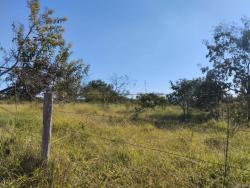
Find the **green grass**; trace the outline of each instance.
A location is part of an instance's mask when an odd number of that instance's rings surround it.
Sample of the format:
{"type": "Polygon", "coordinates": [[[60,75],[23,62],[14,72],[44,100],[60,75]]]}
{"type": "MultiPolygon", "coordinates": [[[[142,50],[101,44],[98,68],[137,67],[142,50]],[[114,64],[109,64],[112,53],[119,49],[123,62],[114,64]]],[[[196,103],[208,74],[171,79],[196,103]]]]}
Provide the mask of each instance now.
{"type": "MultiPolygon", "coordinates": [[[[224,167],[218,163],[224,164],[224,155],[226,123],[213,121],[180,121],[181,111],[178,107],[172,106],[145,111],[135,119],[131,119],[134,107],[129,105],[116,105],[104,106],[96,104],[58,104],[54,105],[52,143],[50,159],[47,165],[43,164],[40,158],[41,129],[42,123],[42,104],[30,103],[18,104],[16,113],[15,105],[2,103],[0,106],[14,113],[12,114],[1,108],[0,113],[0,187],[137,187],[222,187],[224,167]],[[189,160],[189,158],[205,160],[203,161],[189,160]]],[[[250,184],[250,172],[244,169],[250,169],[250,132],[238,132],[230,141],[229,164],[238,168],[230,168],[227,178],[228,187],[250,184]]]]}

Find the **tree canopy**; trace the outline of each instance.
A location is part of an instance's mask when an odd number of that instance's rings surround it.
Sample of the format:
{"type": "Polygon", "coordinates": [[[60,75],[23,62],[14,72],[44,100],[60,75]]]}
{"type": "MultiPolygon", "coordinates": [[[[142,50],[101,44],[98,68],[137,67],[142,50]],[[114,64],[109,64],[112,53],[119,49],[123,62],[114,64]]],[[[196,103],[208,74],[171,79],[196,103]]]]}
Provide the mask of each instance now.
{"type": "Polygon", "coordinates": [[[250,20],[243,17],[241,26],[233,25],[235,24],[229,25],[221,24],[216,27],[213,34],[213,41],[205,43],[208,50],[207,56],[212,64],[212,68],[207,67],[203,69],[205,71],[212,70],[216,78],[222,82],[226,84],[228,91],[233,91],[234,94],[243,96],[244,100],[247,104],[248,112],[248,120],[250,117],[250,73],[249,75],[250,67],[250,20]]]}
{"type": "Polygon", "coordinates": [[[119,98],[119,94],[114,90],[112,85],[105,82],[101,80],[92,80],[84,87],[83,91],[83,95],[85,99],[85,101],[90,102],[97,102],[106,103],[117,102],[119,98]]]}
{"type": "Polygon", "coordinates": [[[24,25],[19,25],[13,24],[12,27],[14,35],[13,41],[14,47],[8,53],[5,49],[5,57],[0,70],[0,75],[8,74],[4,77],[9,86],[1,91],[1,92],[11,96],[16,91],[20,97],[24,99],[31,99],[47,89],[55,90],[59,97],[65,97],[65,91],[68,96],[75,96],[75,89],[79,87],[83,78],[87,74],[88,66],[81,60],[70,60],[71,50],[71,45],[66,43],[64,39],[64,28],[62,24],[66,21],[66,18],[53,17],[53,10],[48,9],[41,13],[40,8],[40,4],[38,0],[32,0],[27,2],[30,10],[28,29],[25,29],[24,25]]]}
{"type": "Polygon", "coordinates": [[[183,79],[181,79],[175,82],[175,83],[171,81],[170,83],[171,85],[172,93],[171,93],[167,96],[168,100],[169,101],[173,104],[180,105],[183,111],[183,114],[186,115],[190,112],[190,108],[194,103],[194,101],[195,87],[198,81],[198,80],[195,79],[191,80],[183,79]]]}
{"type": "Polygon", "coordinates": [[[165,97],[164,96],[160,96],[154,93],[144,93],[146,94],[141,94],[138,96],[137,97],[138,104],[139,104],[141,108],[153,108],[157,106],[165,106],[167,103],[167,101],[165,97]]]}

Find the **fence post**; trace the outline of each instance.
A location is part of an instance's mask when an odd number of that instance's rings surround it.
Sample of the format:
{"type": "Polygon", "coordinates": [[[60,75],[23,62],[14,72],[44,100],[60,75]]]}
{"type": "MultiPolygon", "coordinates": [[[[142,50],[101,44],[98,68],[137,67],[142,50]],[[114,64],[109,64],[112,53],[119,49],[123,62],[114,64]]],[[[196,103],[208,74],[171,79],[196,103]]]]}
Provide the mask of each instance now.
{"type": "Polygon", "coordinates": [[[228,167],[229,147],[230,131],[230,114],[231,116],[230,107],[230,102],[228,98],[227,105],[227,123],[226,140],[225,153],[224,167],[223,184],[223,188],[226,187],[228,187],[228,180],[227,178],[229,169],[228,167]]]}
{"type": "Polygon", "coordinates": [[[41,154],[42,159],[44,160],[48,160],[50,151],[51,140],[52,122],[52,118],[53,100],[53,93],[50,91],[46,91],[44,95],[43,112],[43,122],[42,137],[41,154]]]}

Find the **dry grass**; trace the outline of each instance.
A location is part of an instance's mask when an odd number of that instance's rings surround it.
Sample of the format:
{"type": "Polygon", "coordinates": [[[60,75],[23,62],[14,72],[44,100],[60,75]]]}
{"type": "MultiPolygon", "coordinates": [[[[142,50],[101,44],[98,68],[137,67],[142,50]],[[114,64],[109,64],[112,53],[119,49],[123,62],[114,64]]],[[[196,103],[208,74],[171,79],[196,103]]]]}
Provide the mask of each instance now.
{"type": "MultiPolygon", "coordinates": [[[[216,163],[224,163],[224,153],[225,123],[221,122],[211,121],[201,123],[176,121],[181,113],[180,108],[171,106],[165,109],[147,110],[136,120],[130,120],[133,110],[133,106],[125,105],[116,105],[104,106],[96,104],[56,104],[54,108],[53,121],[53,136],[50,160],[47,166],[43,165],[40,159],[41,123],[41,104],[31,103],[18,104],[18,110],[15,114],[15,106],[11,104],[1,104],[0,106],[14,113],[14,115],[0,108],[0,187],[87,187],[222,187],[224,167],[216,163]],[[165,120],[161,123],[152,122],[149,118],[165,120]],[[209,162],[190,160],[186,158],[202,159],[209,162]],[[178,157],[172,153],[187,157],[178,157]],[[147,116],[147,121],[143,120],[147,116]]],[[[239,168],[230,168],[228,178],[228,186],[245,185],[250,183],[250,172],[243,169],[250,169],[250,149],[248,145],[250,132],[239,132],[231,139],[230,148],[230,165],[239,168]]]]}

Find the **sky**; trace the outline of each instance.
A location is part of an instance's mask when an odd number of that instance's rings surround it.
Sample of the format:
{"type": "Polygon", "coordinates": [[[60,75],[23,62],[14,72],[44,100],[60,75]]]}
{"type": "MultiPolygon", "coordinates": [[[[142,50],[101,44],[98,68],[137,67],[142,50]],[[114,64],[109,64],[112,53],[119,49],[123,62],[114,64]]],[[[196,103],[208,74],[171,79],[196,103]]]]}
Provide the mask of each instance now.
{"type": "MultiPolygon", "coordinates": [[[[73,50],[72,59],[83,59],[85,63],[90,64],[90,70],[88,80],[97,79],[102,79],[108,82],[112,74],[127,75],[137,83],[129,88],[132,93],[143,92],[161,92],[165,93],[169,92],[169,80],[174,81],[183,78],[191,79],[202,75],[199,64],[203,65],[207,65],[209,61],[205,58],[207,51],[205,45],[203,44],[204,40],[211,40],[214,27],[221,23],[239,22],[242,16],[250,17],[250,0],[135,0],[41,0],[41,8],[51,8],[55,10],[55,16],[65,16],[69,19],[65,25],[65,40],[73,44],[73,50]]],[[[13,35],[11,29],[12,22],[27,24],[27,20],[29,12],[26,0],[0,0],[0,44],[7,49],[11,47],[11,39],[13,35]]]]}

